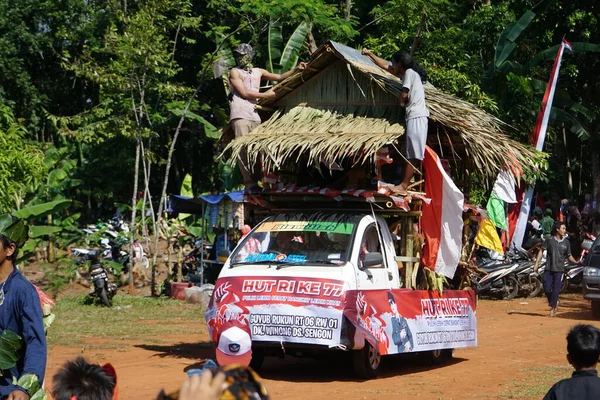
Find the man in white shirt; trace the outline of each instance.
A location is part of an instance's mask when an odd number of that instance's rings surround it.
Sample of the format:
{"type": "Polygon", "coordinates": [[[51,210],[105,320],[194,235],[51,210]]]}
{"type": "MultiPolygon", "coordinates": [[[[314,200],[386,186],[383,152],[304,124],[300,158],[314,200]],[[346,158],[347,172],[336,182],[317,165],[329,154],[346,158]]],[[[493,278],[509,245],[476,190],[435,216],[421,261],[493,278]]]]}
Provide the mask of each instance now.
{"type": "Polygon", "coordinates": [[[406,107],[406,157],[408,161],[402,183],[394,187],[394,191],[405,195],[415,171],[414,165],[423,160],[424,156],[427,136],[429,112],[426,105],[423,84],[426,80],[426,71],[414,62],[410,54],[406,52],[395,52],[391,63],[375,55],[368,49],[363,49],[362,54],[369,56],[375,64],[402,79],[403,86],[400,98],[400,104],[406,107]]]}

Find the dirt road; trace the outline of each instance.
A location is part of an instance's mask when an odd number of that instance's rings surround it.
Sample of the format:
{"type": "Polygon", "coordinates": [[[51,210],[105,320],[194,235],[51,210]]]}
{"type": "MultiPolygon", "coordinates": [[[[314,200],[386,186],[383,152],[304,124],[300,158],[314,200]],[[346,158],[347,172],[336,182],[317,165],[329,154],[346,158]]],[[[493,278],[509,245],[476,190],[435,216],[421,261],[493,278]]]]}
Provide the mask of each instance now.
{"type": "MultiPolygon", "coordinates": [[[[414,359],[396,357],[385,359],[383,376],[373,381],[358,381],[352,376],[351,364],[340,359],[324,360],[300,359],[267,359],[261,374],[273,399],[384,399],[393,398],[444,399],[503,398],[540,399],[556,379],[570,376],[571,371],[565,359],[565,335],[570,327],[578,323],[590,323],[600,327],[600,322],[593,320],[589,303],[583,300],[581,294],[571,294],[562,297],[557,318],[549,318],[547,306],[543,298],[502,301],[481,300],[478,306],[478,348],[456,349],[452,363],[434,367],[415,364],[414,359]]],[[[111,348],[111,343],[104,343],[99,337],[89,351],[86,347],[55,347],[50,349],[49,356],[48,377],[52,376],[58,367],[66,360],[81,354],[91,360],[101,363],[111,361],[118,371],[121,399],[154,399],[161,387],[169,391],[177,388],[185,377],[184,370],[204,359],[213,357],[214,353],[206,335],[190,332],[184,335],[164,337],[159,345],[132,342],[130,346],[111,348]]],[[[206,332],[199,320],[197,332],[206,332]]]]}

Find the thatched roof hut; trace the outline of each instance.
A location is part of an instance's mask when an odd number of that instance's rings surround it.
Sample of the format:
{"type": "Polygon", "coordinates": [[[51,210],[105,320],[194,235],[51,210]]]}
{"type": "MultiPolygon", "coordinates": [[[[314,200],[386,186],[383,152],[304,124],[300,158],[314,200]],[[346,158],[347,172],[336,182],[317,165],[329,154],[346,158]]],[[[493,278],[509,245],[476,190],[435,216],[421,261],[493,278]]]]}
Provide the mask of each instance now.
{"type": "MultiPolygon", "coordinates": [[[[327,42],[314,53],[307,69],[274,86],[277,97],[260,102],[261,109],[271,115],[251,133],[230,143],[225,151],[231,151],[232,159],[237,159],[242,151],[248,152],[250,163],[255,163],[259,157],[277,169],[286,163],[302,160],[312,164],[340,162],[344,157],[360,163],[372,160],[376,151],[386,145],[401,148],[398,144],[404,133],[404,109],[397,104],[402,88],[401,80],[375,65],[370,59],[356,50],[334,42],[327,42]]],[[[474,172],[492,180],[503,166],[513,170],[535,170],[538,153],[527,146],[510,139],[505,132],[511,129],[505,123],[473,105],[441,91],[429,84],[425,85],[426,99],[430,112],[428,145],[436,150],[441,158],[447,159],[452,168],[452,175],[461,182],[474,172]]]]}

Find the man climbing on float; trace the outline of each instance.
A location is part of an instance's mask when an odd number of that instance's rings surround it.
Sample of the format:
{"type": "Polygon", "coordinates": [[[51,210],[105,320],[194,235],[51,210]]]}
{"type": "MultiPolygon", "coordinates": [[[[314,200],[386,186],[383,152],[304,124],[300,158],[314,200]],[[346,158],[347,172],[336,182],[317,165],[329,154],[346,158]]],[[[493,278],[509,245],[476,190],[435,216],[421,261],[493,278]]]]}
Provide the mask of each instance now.
{"type": "Polygon", "coordinates": [[[406,142],[405,155],[407,162],[402,183],[392,188],[396,193],[405,194],[410,187],[410,183],[415,171],[415,165],[421,162],[424,157],[427,137],[429,112],[426,105],[423,83],[427,81],[426,71],[414,61],[409,53],[400,51],[393,54],[391,63],[373,54],[371,50],[364,48],[361,53],[371,58],[375,64],[402,79],[403,88],[400,97],[400,105],[406,107],[406,142]]]}
{"type": "MultiPolygon", "coordinates": [[[[262,80],[281,82],[293,74],[306,69],[306,63],[302,62],[293,69],[281,74],[272,73],[264,69],[253,67],[254,49],[248,44],[241,44],[234,49],[234,55],[237,65],[230,70],[229,78],[231,87],[230,122],[236,138],[242,137],[254,129],[261,123],[261,119],[255,108],[258,99],[276,97],[275,91],[271,90],[260,92],[260,84],[262,80]]],[[[238,162],[246,192],[258,192],[258,187],[254,176],[254,171],[250,171],[247,154],[244,150],[238,162]]]]}

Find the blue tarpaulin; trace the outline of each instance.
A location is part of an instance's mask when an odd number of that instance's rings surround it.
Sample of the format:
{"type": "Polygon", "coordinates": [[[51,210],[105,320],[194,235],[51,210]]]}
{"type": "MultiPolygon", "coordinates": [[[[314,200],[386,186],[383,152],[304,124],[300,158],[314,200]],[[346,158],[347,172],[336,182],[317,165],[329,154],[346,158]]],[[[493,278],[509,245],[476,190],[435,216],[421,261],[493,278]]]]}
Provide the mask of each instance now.
{"type": "Polygon", "coordinates": [[[225,193],[213,195],[206,195],[195,198],[178,195],[171,195],[170,198],[171,202],[170,207],[175,212],[191,214],[202,214],[203,210],[203,204],[217,204],[224,200],[230,200],[237,203],[239,202],[243,202],[244,198],[244,191],[237,191],[235,192],[225,193]]]}

